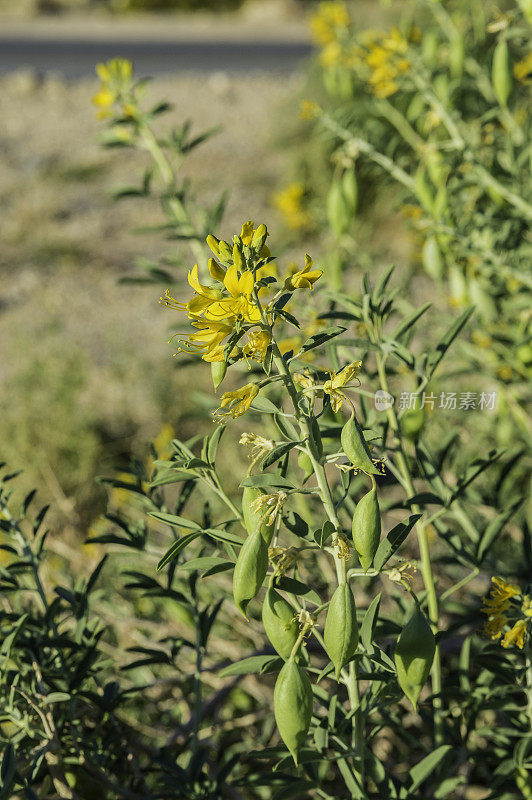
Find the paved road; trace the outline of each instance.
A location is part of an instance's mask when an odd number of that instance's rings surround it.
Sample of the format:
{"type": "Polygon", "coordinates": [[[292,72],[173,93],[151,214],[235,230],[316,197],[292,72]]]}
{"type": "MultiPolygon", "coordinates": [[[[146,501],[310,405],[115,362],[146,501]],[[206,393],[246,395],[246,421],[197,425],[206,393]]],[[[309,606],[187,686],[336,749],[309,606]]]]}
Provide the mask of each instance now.
{"type": "Polygon", "coordinates": [[[114,56],[126,57],[134,62],[138,74],[174,73],[186,70],[245,72],[256,70],[289,73],[295,70],[305,58],[310,56],[312,49],[309,43],[299,41],[277,43],[270,41],[236,41],[226,40],[217,42],[208,40],[126,41],[122,39],[100,41],[88,39],[60,39],[2,38],[0,33],[0,72],[31,68],[41,74],[51,71],[58,72],[69,78],[76,78],[93,74],[95,64],[114,56]]]}

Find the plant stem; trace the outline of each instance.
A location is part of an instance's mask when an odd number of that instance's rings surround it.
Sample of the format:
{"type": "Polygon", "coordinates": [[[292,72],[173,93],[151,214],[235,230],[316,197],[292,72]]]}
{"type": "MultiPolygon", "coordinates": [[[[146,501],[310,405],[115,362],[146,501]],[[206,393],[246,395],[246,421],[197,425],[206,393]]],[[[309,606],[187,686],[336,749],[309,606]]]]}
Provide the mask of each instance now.
{"type": "MultiPolygon", "coordinates": [[[[283,358],[276,342],[272,337],[273,358],[276,368],[282,377],[294,408],[295,416],[307,446],[307,452],[313,467],[325,512],[337,531],[341,530],[331,491],[312,431],[312,426],[307,417],[301,412],[298,395],[292,376],[283,358]]],[[[355,776],[364,792],[364,722],[361,711],[360,702],[360,692],[355,663],[351,662],[349,666],[349,676],[346,682],[350,705],[354,709],[353,722],[353,747],[357,755],[354,770],[355,776]]],[[[344,558],[334,557],[338,583],[344,583],[347,579],[346,563],[344,558]]],[[[271,329],[263,312],[263,323],[271,329]]]]}
{"type": "MultiPolygon", "coordinates": [[[[421,571],[427,596],[428,616],[434,633],[438,632],[439,620],[439,607],[432,568],[426,524],[422,517],[417,523],[416,527],[420,556],[421,571]]],[[[431,672],[434,716],[434,737],[436,746],[443,742],[442,696],[442,675],[440,650],[437,644],[431,672]]],[[[392,406],[386,410],[390,426],[394,433],[397,446],[396,461],[410,499],[416,495],[409,467],[404,453],[398,420],[395,410],[392,406]]],[[[383,391],[389,392],[384,360],[380,352],[376,356],[380,386],[383,391]]],[[[421,509],[416,505],[412,505],[412,513],[419,513],[421,509]]]]}

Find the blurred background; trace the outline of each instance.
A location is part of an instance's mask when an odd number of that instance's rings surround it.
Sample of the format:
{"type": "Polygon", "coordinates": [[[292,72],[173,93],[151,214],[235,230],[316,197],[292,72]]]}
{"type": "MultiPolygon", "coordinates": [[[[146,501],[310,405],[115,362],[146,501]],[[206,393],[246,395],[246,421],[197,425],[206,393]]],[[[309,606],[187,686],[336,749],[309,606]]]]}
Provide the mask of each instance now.
{"type": "MultiPolygon", "coordinates": [[[[138,76],[152,75],[151,98],[168,100],[174,105],[166,125],[191,119],[194,132],[220,125],[220,132],[191,154],[185,165],[200,204],[228,187],[229,197],[222,233],[233,233],[244,219],[267,220],[278,243],[290,228],[291,197],[275,199],[295,171],[302,133],[297,110],[309,79],[307,67],[312,48],[308,19],[313,4],[301,0],[9,0],[0,0],[0,193],[2,241],[0,256],[0,429],[1,457],[14,469],[24,468],[23,487],[39,486],[42,500],[52,500],[57,524],[84,535],[104,508],[105,494],[93,479],[134,457],[145,458],[150,439],[178,428],[182,436],[194,428],[197,409],[193,393],[182,391],[182,375],[167,343],[170,318],[158,304],[158,287],[122,285],[120,279],[135,273],[138,258],[152,259],[177,249],[159,234],[137,235],[136,227],[162,222],[158,204],[140,199],[113,201],[112,189],[131,180],[147,161],[136,152],[104,150],[97,141],[102,129],[90,100],[97,86],[94,64],[116,55],[133,59],[138,76]]],[[[360,21],[386,16],[386,10],[369,2],[358,2],[360,21]]],[[[319,257],[320,245],[307,230],[307,245],[319,257]]]]}

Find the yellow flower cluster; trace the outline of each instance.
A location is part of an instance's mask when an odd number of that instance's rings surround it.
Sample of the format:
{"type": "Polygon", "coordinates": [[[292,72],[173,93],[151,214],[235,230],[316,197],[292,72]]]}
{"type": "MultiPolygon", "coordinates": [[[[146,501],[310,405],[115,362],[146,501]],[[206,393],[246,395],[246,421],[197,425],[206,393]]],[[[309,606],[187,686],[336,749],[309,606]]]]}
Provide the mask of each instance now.
{"type": "Polygon", "coordinates": [[[501,644],[505,649],[514,644],[521,650],[524,646],[528,621],[532,621],[532,600],[527,596],[523,596],[520,587],[514,584],[510,584],[498,577],[492,577],[493,587],[488,598],[484,600],[482,610],[488,617],[484,630],[484,634],[495,640],[503,637],[501,644]],[[511,624],[510,629],[503,635],[503,629],[511,624]],[[521,614],[516,620],[516,612],[521,614]],[[517,597],[522,599],[516,602],[517,597]]]}
{"type": "Polygon", "coordinates": [[[406,39],[396,27],[389,32],[367,31],[364,40],[364,44],[367,49],[367,53],[364,60],[369,70],[368,83],[374,95],[379,98],[386,98],[394,94],[399,88],[398,77],[410,70],[410,62],[405,56],[409,44],[406,39]]]}
{"type": "Polygon", "coordinates": [[[320,3],[316,12],[312,17],[310,23],[311,32],[315,41],[321,45],[326,45],[335,42],[338,38],[341,31],[347,29],[350,23],[350,17],[345,3],[341,0],[326,0],[320,3]]]}
{"type": "Polygon", "coordinates": [[[513,68],[513,72],[516,80],[524,84],[532,83],[532,49],[523,59],[515,64],[513,68]]]}
{"type": "Polygon", "coordinates": [[[304,187],[301,183],[297,182],[288,185],[284,189],[273,196],[273,205],[280,211],[284,218],[287,227],[293,230],[302,229],[308,227],[312,220],[311,217],[304,207],[304,199],[305,191],[304,187]]]}
{"type": "Polygon", "coordinates": [[[128,59],[114,58],[105,63],[101,63],[96,66],[96,71],[101,83],[99,89],[93,97],[91,102],[98,107],[97,117],[102,119],[110,115],[111,109],[116,103],[120,103],[122,113],[130,116],[135,113],[136,105],[132,91],[133,87],[133,65],[128,59]]]}
{"type": "MultiPolygon", "coordinates": [[[[312,289],[314,284],[322,275],[322,270],[314,269],[312,259],[306,254],[304,267],[291,272],[280,286],[273,300],[263,302],[259,297],[272,284],[278,283],[271,273],[272,256],[265,243],[269,232],[263,223],[256,228],[251,220],[243,224],[240,235],[233,236],[232,245],[211,235],[207,236],[207,243],[215,257],[208,260],[208,269],[212,282],[208,284],[201,282],[197,263],[188,273],[188,283],[194,294],[185,302],[172,296],[168,290],[160,299],[160,303],[172,309],[186,313],[195,332],[185,334],[176,333],[170,341],[181,335],[176,355],[181,352],[201,355],[202,359],[211,363],[227,364],[228,360],[251,359],[263,363],[273,342],[272,330],[277,318],[273,304],[281,294],[302,289],[312,289]],[[248,336],[245,344],[239,343],[243,336],[248,336]]],[[[222,394],[217,418],[237,417],[247,412],[259,391],[257,384],[250,383],[240,389],[222,394]]]]}
{"type": "Polygon", "coordinates": [[[329,395],[332,409],[335,413],[340,410],[344,400],[348,399],[342,389],[350,385],[357,378],[362,366],[362,361],[357,361],[346,366],[338,373],[330,372],[330,379],[325,382],[323,388],[324,393],[329,395]]]}

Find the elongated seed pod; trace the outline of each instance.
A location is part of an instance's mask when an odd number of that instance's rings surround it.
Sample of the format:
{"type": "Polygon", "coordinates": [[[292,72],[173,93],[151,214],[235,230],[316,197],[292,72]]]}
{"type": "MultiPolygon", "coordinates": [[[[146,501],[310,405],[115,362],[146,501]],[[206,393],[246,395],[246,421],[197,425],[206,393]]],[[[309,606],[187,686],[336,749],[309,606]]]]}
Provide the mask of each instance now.
{"type": "Polygon", "coordinates": [[[349,584],[346,582],[339,585],[332,596],[328,610],[324,630],[324,642],[326,651],[335,668],[335,674],[338,681],[342,667],[352,658],[357,648],[358,642],[358,631],[355,601],[349,584]]]}
{"type": "Polygon", "coordinates": [[[429,675],[434,657],[436,644],[434,635],[426,618],[417,605],[414,613],[400,635],[394,653],[394,657],[399,685],[416,709],[420,692],[429,675]]]}
{"type": "Polygon", "coordinates": [[[265,631],[276,652],[285,660],[289,659],[299,635],[299,628],[293,608],[282,595],[271,587],[267,592],[262,608],[262,619],[265,631]]]}
{"type": "Polygon", "coordinates": [[[214,389],[216,391],[222,382],[225,376],[227,369],[227,363],[224,361],[212,361],[211,364],[211,373],[214,389]]]}
{"type": "Polygon", "coordinates": [[[313,698],[311,684],[305,671],[298,666],[294,660],[289,660],[283,666],[278,676],[274,691],[274,713],[278,729],[281,737],[292,756],[296,765],[298,764],[298,754],[306,738],[312,717],[313,698]]]}
{"type": "Polygon", "coordinates": [[[371,566],[380,541],[381,531],[381,520],[376,488],[374,487],[362,497],[356,506],[352,521],[352,537],[362,567],[366,572],[371,566]]]}
{"type": "Polygon", "coordinates": [[[502,106],[506,106],[512,87],[512,78],[509,61],[509,55],[507,42],[503,39],[499,39],[494,51],[492,65],[492,82],[496,98],[502,106]]]}
{"type": "Polygon", "coordinates": [[[253,504],[262,494],[259,488],[255,487],[244,487],[242,498],[242,509],[245,527],[249,534],[254,533],[259,526],[267,545],[271,543],[274,531],[274,525],[267,525],[261,522],[261,515],[253,508],[253,504]]]}
{"type": "Polygon", "coordinates": [[[341,443],[344,452],[354,466],[368,474],[381,474],[373,462],[361,428],[353,412],[350,418],[343,427],[341,434],[341,443]]]}
{"type": "Polygon", "coordinates": [[[246,610],[249,603],[258,593],[266,575],[268,564],[268,546],[260,531],[256,529],[255,533],[249,534],[241,549],[235,566],[233,580],[233,591],[235,602],[243,614],[247,618],[246,610]]]}

